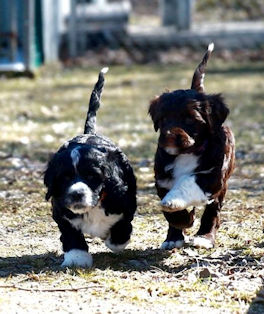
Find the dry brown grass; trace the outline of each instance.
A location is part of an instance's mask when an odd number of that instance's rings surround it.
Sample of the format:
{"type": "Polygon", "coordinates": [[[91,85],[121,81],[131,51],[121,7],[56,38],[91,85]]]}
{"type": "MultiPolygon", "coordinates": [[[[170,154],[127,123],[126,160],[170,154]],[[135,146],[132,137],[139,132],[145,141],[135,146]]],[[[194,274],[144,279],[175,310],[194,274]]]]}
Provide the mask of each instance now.
{"type": "MultiPolygon", "coordinates": [[[[98,129],[122,147],[132,161],[138,180],[138,212],[133,222],[134,230],[131,242],[126,250],[119,254],[113,254],[97,239],[88,239],[95,263],[91,270],[75,269],[60,269],[59,265],[62,260],[58,230],[50,215],[50,205],[43,200],[45,191],[42,181],[42,174],[49,156],[67,139],[82,131],[90,89],[96,79],[98,69],[43,69],[33,81],[22,78],[1,81],[0,104],[1,109],[0,158],[1,175],[0,180],[0,312],[21,313],[32,311],[49,313],[58,311],[65,312],[120,312],[133,313],[137,311],[149,313],[197,313],[201,312],[220,313],[245,313],[250,306],[250,312],[263,313],[263,300],[260,293],[257,303],[251,303],[262,286],[264,259],[263,211],[264,163],[264,123],[263,119],[264,99],[263,63],[247,64],[218,63],[210,63],[206,80],[207,92],[224,92],[231,111],[229,122],[235,132],[237,143],[237,168],[231,180],[226,204],[222,212],[222,224],[218,234],[216,247],[211,250],[194,249],[187,244],[184,249],[169,251],[158,250],[166,234],[166,222],[160,213],[153,183],[153,158],[156,146],[156,136],[147,113],[148,100],[165,89],[188,88],[194,65],[188,67],[170,66],[154,66],[112,67],[107,75],[107,83],[103,97],[104,104],[98,115],[98,129]]],[[[197,223],[188,235],[194,234],[197,223]]]]}

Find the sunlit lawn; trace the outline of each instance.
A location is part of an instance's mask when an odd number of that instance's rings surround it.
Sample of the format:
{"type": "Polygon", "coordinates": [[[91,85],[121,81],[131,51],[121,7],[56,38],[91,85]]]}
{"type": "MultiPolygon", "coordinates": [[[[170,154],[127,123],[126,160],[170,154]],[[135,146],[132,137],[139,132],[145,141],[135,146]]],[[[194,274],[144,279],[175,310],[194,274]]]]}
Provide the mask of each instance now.
{"type": "MultiPolygon", "coordinates": [[[[263,209],[264,167],[264,63],[238,64],[212,60],[208,67],[205,84],[208,93],[223,92],[231,111],[228,121],[235,133],[237,145],[237,169],[230,182],[230,188],[222,216],[222,225],[219,231],[216,248],[207,251],[195,249],[188,246],[177,251],[161,252],[159,247],[165,237],[167,225],[159,211],[158,200],[155,193],[152,169],[157,137],[147,114],[150,99],[167,89],[189,88],[195,64],[162,66],[155,65],[123,67],[111,67],[106,77],[106,84],[103,95],[103,104],[98,114],[98,131],[109,137],[123,149],[131,161],[136,173],[138,182],[138,213],[134,220],[134,234],[131,242],[124,253],[113,255],[98,239],[88,240],[94,257],[94,265],[91,271],[80,270],[66,271],[58,267],[61,260],[59,233],[50,216],[49,204],[44,201],[45,190],[42,183],[42,174],[49,156],[66,140],[82,132],[90,93],[100,68],[71,69],[47,68],[40,70],[34,80],[22,78],[0,80],[0,105],[1,109],[0,156],[1,175],[0,180],[0,210],[2,218],[0,225],[0,267],[1,285],[16,284],[22,280],[19,286],[32,287],[32,291],[1,288],[0,303],[6,306],[11,302],[14,306],[20,302],[30,309],[31,302],[25,296],[34,296],[42,306],[51,306],[64,292],[55,291],[50,299],[48,292],[36,295],[34,289],[58,288],[91,285],[91,289],[79,291],[82,301],[77,300],[73,291],[71,297],[78,303],[100,302],[115,309],[119,306],[131,306],[131,311],[139,307],[142,311],[159,312],[175,309],[194,312],[204,307],[209,311],[245,312],[261,285],[264,263],[263,209]],[[11,294],[16,296],[10,301],[11,294]]],[[[193,234],[197,224],[188,234],[193,234]]],[[[62,305],[67,309],[67,301],[62,305]]]]}

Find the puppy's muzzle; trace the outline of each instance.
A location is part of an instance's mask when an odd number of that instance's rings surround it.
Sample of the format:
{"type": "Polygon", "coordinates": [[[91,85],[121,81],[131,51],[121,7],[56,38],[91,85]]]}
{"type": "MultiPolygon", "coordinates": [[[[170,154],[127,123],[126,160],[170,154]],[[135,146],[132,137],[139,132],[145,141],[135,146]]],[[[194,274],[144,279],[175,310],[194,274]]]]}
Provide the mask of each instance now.
{"type": "Polygon", "coordinates": [[[179,128],[174,128],[166,131],[164,140],[161,141],[160,146],[161,146],[169,153],[179,152],[178,151],[178,150],[187,149],[191,147],[191,146],[195,144],[195,140],[184,131],[183,129],[179,128]]]}
{"type": "Polygon", "coordinates": [[[91,190],[88,185],[87,185],[83,182],[76,182],[70,186],[67,192],[65,199],[65,204],[67,208],[76,213],[85,212],[89,210],[91,208],[96,206],[98,202],[99,198],[98,195],[91,190]]]}
{"type": "Polygon", "coordinates": [[[81,202],[83,199],[85,195],[84,191],[80,190],[82,191],[73,191],[73,192],[69,194],[69,196],[73,203],[76,202],[81,202]]]}

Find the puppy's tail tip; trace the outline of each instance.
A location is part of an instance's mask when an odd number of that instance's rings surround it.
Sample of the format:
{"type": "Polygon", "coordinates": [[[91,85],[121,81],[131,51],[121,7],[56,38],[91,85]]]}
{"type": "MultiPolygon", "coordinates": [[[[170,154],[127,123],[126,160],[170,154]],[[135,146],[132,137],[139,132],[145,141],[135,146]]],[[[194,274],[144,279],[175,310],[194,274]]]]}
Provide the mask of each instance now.
{"type": "Polygon", "coordinates": [[[208,46],[206,53],[204,55],[202,60],[196,69],[194,73],[192,82],[191,86],[191,90],[192,89],[199,91],[197,92],[204,93],[204,83],[205,71],[207,63],[210,57],[212,52],[214,49],[214,44],[212,41],[208,46]]]}
{"type": "Polygon", "coordinates": [[[105,74],[109,71],[109,67],[103,67],[100,72],[103,74],[105,74]]]}
{"type": "Polygon", "coordinates": [[[104,75],[104,74],[108,72],[109,68],[105,67],[101,69],[99,74],[98,79],[94,87],[90,98],[89,107],[85,124],[84,130],[84,134],[93,133],[95,133],[96,121],[96,113],[100,106],[101,95],[103,90],[105,80],[104,75]]]}
{"type": "Polygon", "coordinates": [[[214,50],[214,44],[212,41],[208,46],[208,51],[211,52],[214,50]]]}

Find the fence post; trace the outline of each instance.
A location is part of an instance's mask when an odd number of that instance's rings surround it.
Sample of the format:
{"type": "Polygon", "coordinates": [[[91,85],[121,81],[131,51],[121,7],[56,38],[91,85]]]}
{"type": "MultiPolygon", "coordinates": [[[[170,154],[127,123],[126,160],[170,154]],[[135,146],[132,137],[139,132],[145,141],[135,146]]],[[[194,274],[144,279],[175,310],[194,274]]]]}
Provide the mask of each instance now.
{"type": "Polygon", "coordinates": [[[23,44],[24,56],[26,71],[31,71],[33,67],[34,49],[34,8],[35,8],[33,0],[28,0],[24,1],[24,31],[23,44]]]}
{"type": "Polygon", "coordinates": [[[44,54],[45,62],[54,62],[58,60],[59,35],[58,30],[58,23],[59,5],[59,1],[49,0],[42,0],[42,16],[43,20],[42,24],[43,24],[42,28],[43,36],[43,50],[44,54]]]}
{"type": "Polygon", "coordinates": [[[179,30],[189,30],[191,27],[192,16],[193,0],[161,0],[161,6],[162,24],[166,26],[173,25],[179,30]]]}
{"type": "Polygon", "coordinates": [[[69,46],[69,53],[70,57],[76,57],[77,51],[77,41],[76,16],[76,0],[72,0],[70,1],[71,5],[70,15],[69,24],[69,42],[68,40],[69,46]]]}
{"type": "Polygon", "coordinates": [[[10,58],[11,62],[15,62],[15,61],[17,54],[17,40],[18,36],[17,31],[17,11],[16,4],[14,0],[9,1],[10,7],[10,42],[9,40],[10,45],[9,50],[10,48],[10,58]]]}

